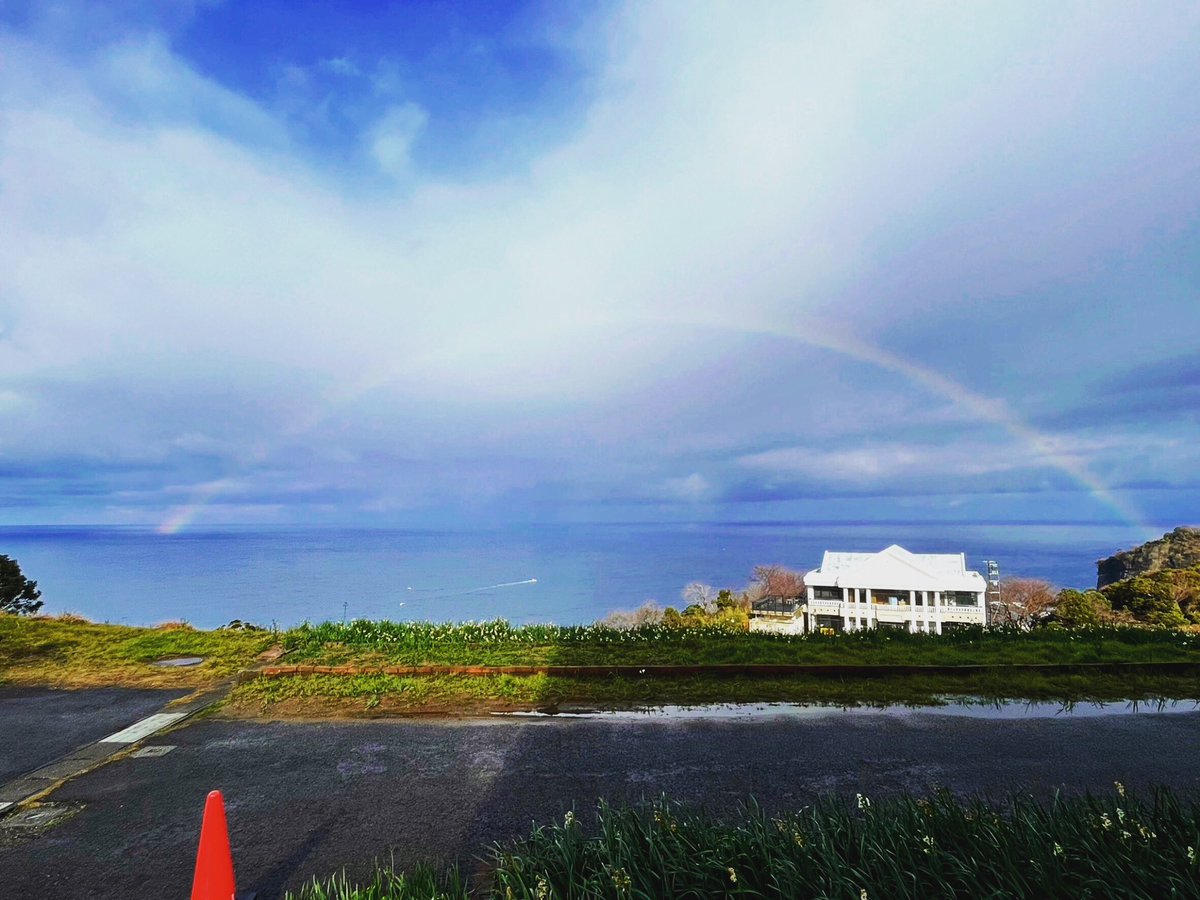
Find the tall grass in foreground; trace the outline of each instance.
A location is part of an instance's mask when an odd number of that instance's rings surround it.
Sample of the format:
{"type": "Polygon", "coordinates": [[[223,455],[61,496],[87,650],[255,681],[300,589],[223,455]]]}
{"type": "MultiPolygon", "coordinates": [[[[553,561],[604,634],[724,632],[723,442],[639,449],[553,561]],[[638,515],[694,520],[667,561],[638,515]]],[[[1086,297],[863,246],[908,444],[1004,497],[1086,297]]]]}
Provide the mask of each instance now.
{"type": "Polygon", "coordinates": [[[961,801],[947,792],[926,799],[904,798],[876,801],[861,796],[851,805],[831,796],[797,813],[772,818],[752,803],[729,823],[666,801],[616,809],[600,803],[594,827],[587,828],[570,812],[561,824],[536,827],[527,839],[492,849],[490,877],[471,892],[455,871],[440,879],[427,870],[411,881],[382,870],[369,885],[357,890],[340,878],[308,887],[299,896],[305,900],[382,900],[428,898],[680,898],[684,897],[863,898],[1056,897],[1200,898],[1200,874],[1196,849],[1200,844],[1200,807],[1159,789],[1147,799],[1133,797],[1119,785],[1111,797],[1058,798],[1046,805],[1017,795],[996,806],[978,799],[961,801]]]}

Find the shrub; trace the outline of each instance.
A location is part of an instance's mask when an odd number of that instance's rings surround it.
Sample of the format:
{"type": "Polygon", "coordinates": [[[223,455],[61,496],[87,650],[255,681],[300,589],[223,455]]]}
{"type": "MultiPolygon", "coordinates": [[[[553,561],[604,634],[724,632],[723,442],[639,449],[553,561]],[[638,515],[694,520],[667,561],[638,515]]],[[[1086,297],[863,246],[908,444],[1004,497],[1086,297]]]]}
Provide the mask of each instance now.
{"type": "Polygon", "coordinates": [[[1177,627],[1184,625],[1186,621],[1175,595],[1171,575],[1165,571],[1151,575],[1135,577],[1106,587],[1103,591],[1114,610],[1127,610],[1140,620],[1150,624],[1177,627]]]}
{"type": "Polygon", "coordinates": [[[1071,628],[1090,627],[1098,626],[1110,619],[1112,615],[1112,606],[1106,597],[1099,591],[1080,592],[1072,589],[1065,589],[1058,594],[1055,610],[1055,620],[1061,624],[1071,628]]]}

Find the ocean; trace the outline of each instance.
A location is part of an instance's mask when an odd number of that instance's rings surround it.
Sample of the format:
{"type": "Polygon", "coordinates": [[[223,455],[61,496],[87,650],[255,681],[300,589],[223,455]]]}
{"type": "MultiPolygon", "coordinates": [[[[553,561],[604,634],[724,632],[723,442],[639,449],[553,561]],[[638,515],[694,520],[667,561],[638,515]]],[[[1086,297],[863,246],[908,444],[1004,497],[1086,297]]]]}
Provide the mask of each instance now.
{"type": "Polygon", "coordinates": [[[1002,574],[1044,578],[1060,586],[1094,587],[1096,560],[1146,539],[1133,529],[1101,525],[919,524],[763,524],[526,526],[469,531],[309,529],[205,530],[168,535],[135,528],[0,528],[0,553],[18,559],[26,576],[39,581],[47,614],[73,612],[97,621],[144,625],[181,620],[206,629],[238,619],[285,628],[306,621],[376,618],[447,621],[505,618],[515,622],[587,623],[615,609],[631,609],[649,600],[681,607],[680,592],[691,581],[741,588],[756,564],[779,563],[802,571],[819,566],[823,550],[877,551],[895,542],[914,552],[966,552],[969,566],[982,572],[984,559],[997,559],[1002,574]]]}

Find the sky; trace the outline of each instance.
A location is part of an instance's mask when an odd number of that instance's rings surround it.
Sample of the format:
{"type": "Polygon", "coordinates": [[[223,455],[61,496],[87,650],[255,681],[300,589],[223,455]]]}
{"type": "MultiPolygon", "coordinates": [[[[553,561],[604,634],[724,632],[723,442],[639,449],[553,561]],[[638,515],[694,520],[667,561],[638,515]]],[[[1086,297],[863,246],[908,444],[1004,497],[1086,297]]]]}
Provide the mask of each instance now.
{"type": "Polygon", "coordinates": [[[609,3],[23,2],[0,0],[0,525],[121,524],[175,531],[219,525],[502,525],[509,522],[712,521],[1101,522],[1152,532],[1200,521],[1200,18],[1197,3],[609,3]]]}

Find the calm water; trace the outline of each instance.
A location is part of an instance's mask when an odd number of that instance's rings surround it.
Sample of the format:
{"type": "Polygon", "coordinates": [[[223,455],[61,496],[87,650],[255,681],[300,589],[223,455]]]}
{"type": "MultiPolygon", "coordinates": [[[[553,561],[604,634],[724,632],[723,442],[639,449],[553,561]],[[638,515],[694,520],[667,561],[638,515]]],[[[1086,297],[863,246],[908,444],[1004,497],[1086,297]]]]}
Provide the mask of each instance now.
{"type": "Polygon", "coordinates": [[[917,525],[787,525],[675,525],[523,527],[472,532],[300,530],[198,532],[169,535],[124,528],[54,529],[0,528],[0,552],[18,559],[26,575],[38,581],[49,613],[75,612],[97,620],[136,624],[182,619],[201,627],[215,627],[236,618],[287,626],[307,620],[340,619],[362,617],[450,620],[504,617],[514,621],[591,622],[615,608],[632,608],[649,599],[679,606],[679,592],[688,581],[699,580],[719,586],[743,586],[756,563],[781,563],[801,570],[818,566],[823,550],[875,551],[896,542],[915,552],[966,552],[972,569],[990,557],[999,561],[1002,574],[1042,577],[1062,586],[1093,587],[1096,559],[1145,539],[1127,529],[1109,526],[917,525]]]}
{"type": "Polygon", "coordinates": [[[886,716],[907,718],[917,715],[933,715],[993,720],[1020,720],[1058,718],[1087,718],[1200,712],[1200,699],[1149,701],[1084,702],[1067,704],[1056,702],[975,700],[953,700],[942,705],[911,706],[901,705],[846,707],[833,704],[780,703],[733,703],[690,706],[666,705],[614,710],[604,709],[496,712],[491,714],[498,718],[576,718],[638,721],[717,720],[805,719],[886,716]]]}

